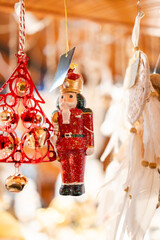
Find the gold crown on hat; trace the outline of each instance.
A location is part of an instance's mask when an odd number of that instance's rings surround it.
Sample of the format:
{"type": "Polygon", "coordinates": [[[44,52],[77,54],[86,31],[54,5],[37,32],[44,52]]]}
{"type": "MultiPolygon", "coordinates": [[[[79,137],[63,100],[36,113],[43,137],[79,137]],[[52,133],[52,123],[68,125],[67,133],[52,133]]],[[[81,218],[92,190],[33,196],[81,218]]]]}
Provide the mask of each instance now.
{"type": "Polygon", "coordinates": [[[77,79],[70,79],[69,80],[68,75],[65,79],[63,84],[61,85],[60,85],[59,89],[60,87],[60,92],[62,93],[73,92],[77,93],[81,93],[83,88],[83,81],[80,75],[79,74],[79,78],[77,79]]]}

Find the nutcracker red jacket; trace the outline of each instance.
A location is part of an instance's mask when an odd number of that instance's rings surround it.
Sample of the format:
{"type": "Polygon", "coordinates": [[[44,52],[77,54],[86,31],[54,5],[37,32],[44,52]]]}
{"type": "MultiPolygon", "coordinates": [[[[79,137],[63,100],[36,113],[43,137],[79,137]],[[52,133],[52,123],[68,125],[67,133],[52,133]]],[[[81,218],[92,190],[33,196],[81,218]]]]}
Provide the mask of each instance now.
{"type": "Polygon", "coordinates": [[[54,122],[57,122],[59,126],[57,143],[56,145],[57,151],[78,150],[86,150],[87,148],[94,147],[94,143],[93,122],[93,115],[92,111],[88,108],[84,108],[83,110],[76,108],[72,109],[71,108],[70,123],[68,124],[63,124],[62,116],[62,112],[61,111],[57,111],[53,113],[52,120],[54,126],[54,122]]]}

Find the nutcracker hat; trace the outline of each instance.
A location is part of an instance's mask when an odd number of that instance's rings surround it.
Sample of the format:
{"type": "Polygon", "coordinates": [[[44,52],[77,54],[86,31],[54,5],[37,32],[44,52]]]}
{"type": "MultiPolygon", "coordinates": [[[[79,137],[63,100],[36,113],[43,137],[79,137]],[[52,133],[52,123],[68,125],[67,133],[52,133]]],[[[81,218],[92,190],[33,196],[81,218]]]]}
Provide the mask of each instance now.
{"type": "Polygon", "coordinates": [[[63,84],[58,88],[60,88],[60,92],[62,93],[73,92],[77,93],[81,93],[83,88],[83,81],[81,75],[74,73],[74,71],[75,69],[70,68],[68,71],[68,72],[63,84]]]}

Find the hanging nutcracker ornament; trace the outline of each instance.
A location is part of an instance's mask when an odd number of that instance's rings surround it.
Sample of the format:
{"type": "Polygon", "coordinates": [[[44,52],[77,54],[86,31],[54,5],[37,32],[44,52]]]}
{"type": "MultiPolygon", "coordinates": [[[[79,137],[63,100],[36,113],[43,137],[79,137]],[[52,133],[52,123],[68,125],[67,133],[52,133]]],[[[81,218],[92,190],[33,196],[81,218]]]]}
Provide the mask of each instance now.
{"type": "Polygon", "coordinates": [[[60,195],[68,195],[77,196],[82,195],[85,191],[84,183],[85,161],[86,155],[91,155],[94,150],[94,143],[93,120],[93,114],[91,109],[85,107],[85,99],[81,93],[83,86],[83,82],[82,78],[79,74],[75,73],[75,64],[71,63],[72,57],[74,52],[74,48],[69,51],[68,44],[67,16],[66,5],[66,0],[65,3],[66,26],[67,38],[67,46],[66,48],[67,50],[65,54],[61,56],[59,64],[51,90],[59,86],[60,90],[60,95],[57,102],[57,110],[53,112],[52,118],[52,122],[54,129],[53,134],[51,138],[52,142],[55,147],[57,155],[61,164],[61,168],[62,184],[59,191],[60,195]]]}
{"type": "Polygon", "coordinates": [[[19,34],[19,50],[17,55],[18,61],[18,66],[8,80],[2,87],[0,90],[1,93],[8,85],[9,89],[6,94],[0,94],[0,162],[13,163],[15,164],[15,174],[6,180],[6,188],[11,192],[18,192],[22,190],[28,181],[26,177],[19,173],[19,168],[22,163],[33,164],[43,162],[48,162],[56,160],[54,149],[50,141],[50,135],[53,129],[51,122],[48,120],[40,106],[41,103],[45,103],[37,90],[27,69],[27,62],[28,58],[24,52],[25,36],[25,11],[24,0],[20,0],[20,4],[21,8],[20,11],[19,34]],[[38,98],[35,98],[34,92],[38,98]]]}

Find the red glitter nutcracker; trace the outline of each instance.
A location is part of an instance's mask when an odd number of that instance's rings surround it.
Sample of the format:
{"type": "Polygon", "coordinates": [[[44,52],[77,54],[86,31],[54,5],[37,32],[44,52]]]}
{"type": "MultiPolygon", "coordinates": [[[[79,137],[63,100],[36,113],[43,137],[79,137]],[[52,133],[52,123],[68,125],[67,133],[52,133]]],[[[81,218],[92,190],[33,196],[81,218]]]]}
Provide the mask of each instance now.
{"type": "Polygon", "coordinates": [[[93,154],[94,148],[94,143],[93,120],[93,114],[91,109],[85,107],[85,98],[80,94],[82,90],[83,84],[82,77],[78,74],[74,73],[74,69],[70,68],[64,82],[60,87],[60,96],[58,99],[58,110],[53,113],[52,117],[52,121],[54,128],[54,133],[51,139],[56,148],[58,157],[61,164],[62,172],[61,170],[62,180],[62,184],[59,192],[62,195],[68,195],[79,196],[85,192],[84,183],[85,160],[85,156],[93,154]]]}

